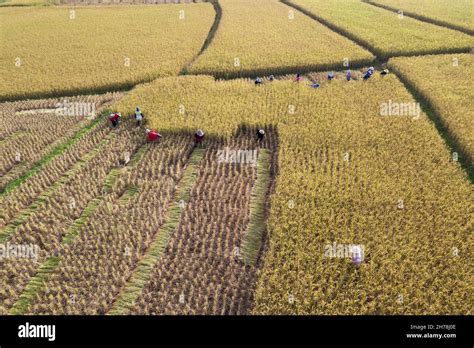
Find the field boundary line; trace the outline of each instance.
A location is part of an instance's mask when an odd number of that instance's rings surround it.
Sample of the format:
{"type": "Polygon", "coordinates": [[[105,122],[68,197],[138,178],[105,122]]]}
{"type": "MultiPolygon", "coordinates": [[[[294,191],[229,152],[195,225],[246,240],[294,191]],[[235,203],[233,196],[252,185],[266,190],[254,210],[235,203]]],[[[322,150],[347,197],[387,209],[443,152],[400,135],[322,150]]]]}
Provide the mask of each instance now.
{"type": "MultiPolygon", "coordinates": [[[[24,7],[41,7],[44,5],[40,5],[24,4],[6,4],[4,5],[0,5],[0,9],[3,8],[7,8],[24,7]]],[[[4,3],[2,2],[0,2],[0,4],[4,3]]]]}
{"type": "Polygon", "coordinates": [[[56,91],[52,92],[50,91],[34,92],[23,94],[16,94],[0,96],[0,103],[9,102],[16,102],[24,100],[52,99],[57,98],[74,97],[80,95],[97,95],[110,93],[125,92],[129,91],[138,85],[148,83],[158,78],[171,77],[162,75],[161,76],[149,77],[130,82],[118,82],[114,84],[95,87],[87,87],[71,89],[63,89],[59,93],[56,91]]]}
{"type": "Polygon", "coordinates": [[[420,103],[421,108],[427,115],[434,125],[440,136],[444,141],[446,146],[451,153],[456,152],[459,154],[458,162],[466,174],[470,182],[474,184],[474,166],[472,162],[472,158],[464,149],[457,138],[449,129],[442,116],[437,112],[432,103],[431,100],[423,91],[416,87],[415,83],[398,70],[396,66],[389,62],[389,67],[395,74],[402,83],[406,89],[413,97],[416,101],[420,103]]]}
{"type": "Polygon", "coordinates": [[[202,46],[198,53],[194,56],[192,60],[184,67],[178,75],[185,75],[189,74],[188,70],[210,45],[212,42],[219,27],[222,16],[222,9],[218,1],[219,0],[211,0],[206,3],[211,3],[213,7],[216,14],[214,21],[202,46]]]}
{"type": "Polygon", "coordinates": [[[409,17],[425,22],[435,25],[458,31],[462,32],[469,35],[474,35],[474,31],[467,28],[441,20],[424,16],[416,13],[399,8],[398,9],[394,7],[387,5],[376,3],[369,0],[362,0],[362,2],[393,12],[398,13],[399,10],[403,11],[403,15],[409,17]]]}
{"type": "Polygon", "coordinates": [[[383,57],[383,53],[379,50],[373,47],[368,43],[366,41],[355,36],[346,30],[328,21],[321,17],[316,15],[310,11],[299,5],[295,4],[289,0],[278,0],[289,7],[291,7],[323,25],[340,35],[354,42],[358,45],[367,50],[378,59],[380,59],[383,57]]]}
{"type": "Polygon", "coordinates": [[[362,38],[358,37],[347,30],[315,14],[299,5],[295,4],[290,0],[279,0],[283,3],[301,12],[316,21],[328,27],[328,28],[361,46],[374,55],[379,61],[384,62],[393,57],[405,57],[429,55],[464,53],[469,53],[472,49],[439,49],[408,52],[400,52],[400,54],[392,54],[390,55],[383,53],[383,51],[373,46],[362,38]]]}
{"type": "Polygon", "coordinates": [[[257,160],[257,177],[251,192],[250,205],[250,216],[246,231],[241,246],[241,257],[243,262],[248,265],[257,266],[258,259],[263,243],[263,236],[267,227],[265,214],[266,210],[266,199],[272,183],[270,166],[271,167],[272,156],[269,150],[265,149],[262,149],[257,160]]]}
{"type": "Polygon", "coordinates": [[[0,243],[5,242],[10,235],[25,221],[26,221],[31,214],[44,204],[45,204],[48,199],[55,191],[61,187],[85,165],[99,153],[103,146],[111,140],[115,134],[111,132],[99,143],[90,151],[80,159],[67,171],[57,180],[50,186],[36,197],[36,198],[30,205],[19,212],[14,219],[13,219],[4,227],[0,231],[0,243]]]}
{"type": "Polygon", "coordinates": [[[149,280],[155,264],[161,257],[173,233],[178,227],[181,216],[181,203],[189,201],[189,194],[198,175],[199,165],[204,156],[205,148],[194,149],[191,154],[186,168],[173,195],[170,206],[165,215],[164,222],[159,228],[154,237],[154,239],[146,250],[125,284],[117,295],[107,315],[123,315],[135,303],[143,288],[149,280]]]}
{"type": "Polygon", "coordinates": [[[50,256],[42,263],[37,272],[35,276],[30,279],[28,283],[25,287],[17,300],[9,310],[8,314],[13,315],[21,315],[25,313],[32,300],[39,290],[43,288],[44,283],[58,266],[60,259],[56,256],[50,256]]]}
{"type": "MultiPolygon", "coordinates": [[[[255,79],[257,77],[272,75],[277,79],[280,76],[290,75],[298,73],[303,74],[319,72],[323,72],[331,70],[335,70],[339,69],[342,70],[342,63],[325,63],[323,64],[319,64],[303,65],[296,67],[289,66],[283,67],[262,68],[249,71],[241,71],[234,73],[224,73],[216,71],[210,71],[201,72],[198,74],[191,74],[189,75],[197,76],[201,75],[214,77],[215,81],[224,80],[246,79],[247,78],[255,79]]],[[[351,61],[350,69],[356,69],[366,67],[372,65],[376,59],[375,55],[373,59],[362,59],[351,61]]],[[[348,70],[348,67],[343,68],[348,70]]]]}

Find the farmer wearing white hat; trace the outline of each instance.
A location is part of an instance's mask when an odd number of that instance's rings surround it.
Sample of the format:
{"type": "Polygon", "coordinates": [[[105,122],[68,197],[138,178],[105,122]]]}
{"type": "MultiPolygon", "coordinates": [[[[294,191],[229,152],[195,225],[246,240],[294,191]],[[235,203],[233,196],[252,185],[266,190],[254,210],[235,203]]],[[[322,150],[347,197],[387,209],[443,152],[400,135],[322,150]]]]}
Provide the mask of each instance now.
{"type": "Polygon", "coordinates": [[[137,105],[135,113],[136,124],[136,127],[139,127],[141,124],[144,116],[139,107],[137,105]]]}
{"type": "Polygon", "coordinates": [[[388,74],[389,72],[389,70],[388,69],[384,69],[380,74],[383,76],[388,74]]]}
{"type": "Polygon", "coordinates": [[[200,144],[202,144],[204,138],[204,134],[206,134],[200,129],[198,129],[194,135],[195,147],[196,147],[200,144]]]}
{"type": "Polygon", "coordinates": [[[257,134],[257,140],[260,142],[262,142],[264,138],[265,135],[265,131],[262,129],[258,129],[257,134]]]}

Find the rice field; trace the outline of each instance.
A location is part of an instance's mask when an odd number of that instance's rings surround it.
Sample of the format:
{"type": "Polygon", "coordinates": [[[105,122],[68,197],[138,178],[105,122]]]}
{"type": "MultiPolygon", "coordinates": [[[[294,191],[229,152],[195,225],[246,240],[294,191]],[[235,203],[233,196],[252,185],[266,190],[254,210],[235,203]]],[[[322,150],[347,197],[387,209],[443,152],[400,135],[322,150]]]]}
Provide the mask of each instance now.
{"type": "Polygon", "coordinates": [[[363,64],[369,64],[374,58],[369,52],[297,11],[275,0],[222,0],[218,2],[222,10],[222,17],[219,24],[219,28],[211,44],[188,69],[191,74],[206,74],[226,78],[238,76],[251,76],[277,74],[282,74],[298,68],[302,72],[317,69],[343,68],[349,66],[359,66],[363,64]]]}
{"type": "Polygon", "coordinates": [[[424,98],[434,107],[448,131],[457,141],[462,152],[459,157],[464,156],[470,166],[474,166],[474,125],[472,121],[474,114],[474,91],[470,88],[471,77],[474,72],[474,57],[469,54],[457,54],[455,55],[442,55],[391,59],[389,64],[391,68],[399,72],[417,91],[424,98]]]}
{"type": "Polygon", "coordinates": [[[473,73],[467,2],[392,0],[357,1],[353,0],[219,0],[214,2],[150,0],[37,2],[14,0],[0,3],[0,75],[0,173],[0,315],[472,315],[472,234],[474,223],[472,94],[470,79],[473,73]],[[4,255],[9,246],[28,246],[33,255],[4,255]],[[115,128],[109,116],[117,111],[122,117],[115,128]],[[150,141],[151,129],[161,134],[156,141],[150,141]]]}
{"type": "Polygon", "coordinates": [[[473,4],[472,0],[459,0],[455,1],[439,0],[369,0],[369,2],[396,11],[401,11],[405,14],[410,16],[428,21],[465,32],[474,35],[474,27],[473,4]]]}
{"type": "Polygon", "coordinates": [[[137,6],[121,6],[109,7],[105,10],[95,7],[77,7],[73,9],[57,7],[27,8],[20,7],[0,9],[1,36],[0,44],[4,53],[0,59],[0,74],[5,77],[0,83],[0,100],[7,100],[42,96],[84,94],[129,88],[137,84],[162,76],[177,75],[186,65],[190,63],[203,45],[214,19],[214,11],[210,3],[145,7],[137,6]],[[139,17],[140,25],[136,24],[139,17]],[[113,40],[109,33],[113,33],[113,40]],[[148,28],[145,32],[142,27],[148,28]]]}
{"type": "Polygon", "coordinates": [[[288,0],[287,3],[292,4],[305,11],[315,18],[325,23],[337,31],[344,33],[353,40],[369,48],[379,57],[385,59],[389,57],[397,56],[462,52],[469,52],[474,43],[473,38],[467,34],[424,22],[379,8],[358,0],[288,0]]]}

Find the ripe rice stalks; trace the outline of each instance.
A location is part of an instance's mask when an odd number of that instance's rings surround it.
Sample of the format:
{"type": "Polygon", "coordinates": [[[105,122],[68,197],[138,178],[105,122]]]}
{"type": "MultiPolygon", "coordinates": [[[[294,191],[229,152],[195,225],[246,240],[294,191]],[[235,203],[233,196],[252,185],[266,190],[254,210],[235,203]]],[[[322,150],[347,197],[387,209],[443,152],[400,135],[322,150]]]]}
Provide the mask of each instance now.
{"type": "Polygon", "coordinates": [[[250,206],[250,219],[245,236],[242,243],[241,251],[243,262],[252,266],[256,266],[259,255],[262,248],[263,236],[266,229],[266,207],[267,195],[271,182],[270,170],[271,164],[271,155],[268,150],[260,150],[260,152],[257,164],[257,178],[252,191],[250,206]]]}

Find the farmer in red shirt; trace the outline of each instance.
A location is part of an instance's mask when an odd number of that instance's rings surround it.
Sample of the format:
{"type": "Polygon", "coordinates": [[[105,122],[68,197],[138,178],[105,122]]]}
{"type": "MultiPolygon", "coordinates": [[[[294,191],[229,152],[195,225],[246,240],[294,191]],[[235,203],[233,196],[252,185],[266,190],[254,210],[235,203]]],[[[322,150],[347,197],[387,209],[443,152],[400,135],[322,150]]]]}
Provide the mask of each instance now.
{"type": "Polygon", "coordinates": [[[109,119],[111,121],[113,128],[118,128],[119,122],[119,118],[121,117],[120,113],[112,113],[114,114],[110,114],[109,119]]]}
{"type": "Polygon", "coordinates": [[[147,142],[152,143],[150,142],[155,142],[156,140],[158,143],[161,137],[161,133],[160,135],[156,130],[151,130],[147,129],[146,131],[147,135],[147,142]]]}
{"type": "Polygon", "coordinates": [[[196,147],[200,144],[202,144],[204,138],[204,134],[205,134],[200,128],[199,131],[198,129],[194,135],[194,137],[195,147],[196,147]]]}

